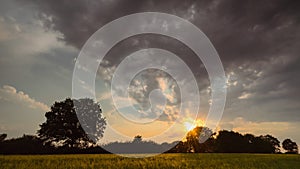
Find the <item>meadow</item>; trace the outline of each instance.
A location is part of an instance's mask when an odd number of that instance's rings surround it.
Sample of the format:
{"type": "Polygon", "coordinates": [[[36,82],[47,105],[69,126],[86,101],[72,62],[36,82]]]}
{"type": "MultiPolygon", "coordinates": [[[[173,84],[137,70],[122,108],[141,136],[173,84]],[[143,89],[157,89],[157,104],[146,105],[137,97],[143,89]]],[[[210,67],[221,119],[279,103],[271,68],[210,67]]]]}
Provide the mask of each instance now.
{"type": "Polygon", "coordinates": [[[104,154],[96,155],[98,154],[87,155],[84,154],[80,155],[0,155],[0,169],[36,169],[41,168],[46,169],[50,168],[63,169],[84,169],[103,168],[107,169],[116,168],[121,169],[144,168],[157,168],[161,169],[180,168],[187,168],[191,169],[195,168],[216,169],[268,169],[266,168],[275,169],[300,169],[300,155],[274,154],[164,154],[152,157],[144,158],[130,158],[109,154],[104,154]]]}

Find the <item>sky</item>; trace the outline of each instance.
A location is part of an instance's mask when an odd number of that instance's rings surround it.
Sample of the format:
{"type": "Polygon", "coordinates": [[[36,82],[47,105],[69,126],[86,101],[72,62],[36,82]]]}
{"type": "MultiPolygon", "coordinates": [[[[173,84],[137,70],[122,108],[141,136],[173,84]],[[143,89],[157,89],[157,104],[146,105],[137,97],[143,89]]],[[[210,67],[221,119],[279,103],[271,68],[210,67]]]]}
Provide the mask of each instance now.
{"type": "MultiPolygon", "coordinates": [[[[300,71],[300,2],[289,0],[264,0],[258,1],[246,0],[242,1],[236,0],[172,0],[161,1],[147,0],[143,1],[135,0],[84,0],[45,1],[31,0],[27,1],[3,0],[0,7],[0,133],[7,133],[9,138],[21,136],[25,134],[35,134],[41,123],[45,121],[44,115],[55,101],[60,101],[72,96],[72,79],[75,63],[82,47],[92,34],[107,23],[123,16],[139,12],[160,12],[172,14],[188,20],[204,32],[216,49],[222,62],[227,80],[227,97],[222,119],[218,125],[218,129],[234,130],[243,133],[252,133],[256,135],[272,134],[282,142],[285,138],[290,138],[300,144],[300,137],[298,129],[300,128],[300,87],[299,75],[300,71]]],[[[150,34],[132,36],[123,40],[114,46],[106,55],[98,70],[96,80],[96,96],[111,127],[104,135],[104,141],[133,138],[136,134],[140,134],[147,138],[153,139],[158,142],[170,142],[176,140],[187,132],[186,128],[182,127],[194,120],[191,116],[197,114],[197,122],[203,124],[211,103],[211,90],[208,75],[203,64],[191,49],[181,42],[170,37],[150,34]],[[157,118],[154,123],[140,125],[127,120],[116,111],[111,98],[110,89],[111,81],[118,66],[128,55],[145,48],[161,48],[172,52],[178,56],[188,65],[195,77],[199,88],[201,105],[198,112],[191,112],[193,106],[183,111],[189,118],[179,119],[180,125],[176,125],[171,132],[160,137],[156,138],[173,124],[177,116],[181,99],[180,92],[185,91],[195,94],[195,91],[188,91],[188,82],[186,89],[180,89],[173,77],[163,71],[155,70],[145,70],[136,75],[128,89],[130,98],[120,98],[127,99],[139,110],[145,110],[152,106],[149,100],[152,90],[160,88],[166,99],[165,109],[158,118],[151,113],[137,114],[125,111],[129,119],[146,120],[157,118]],[[122,138],[112,133],[112,129],[126,136],[122,138]]],[[[150,53],[139,53],[143,55],[151,61],[150,53]]],[[[136,65],[141,60],[135,60],[136,65]]]]}

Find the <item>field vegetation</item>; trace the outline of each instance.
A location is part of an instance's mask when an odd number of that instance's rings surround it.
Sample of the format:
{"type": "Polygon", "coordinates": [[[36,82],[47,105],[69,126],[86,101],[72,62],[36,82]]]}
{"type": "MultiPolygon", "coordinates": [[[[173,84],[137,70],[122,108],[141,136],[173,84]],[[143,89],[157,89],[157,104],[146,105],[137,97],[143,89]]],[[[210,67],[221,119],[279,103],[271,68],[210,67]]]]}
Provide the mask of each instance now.
{"type": "Polygon", "coordinates": [[[195,168],[216,169],[264,169],[268,168],[273,169],[300,169],[300,155],[284,154],[203,154],[189,153],[181,154],[163,154],[156,156],[145,158],[129,158],[111,154],[91,155],[32,155],[12,155],[0,156],[0,169],[28,169],[26,168],[34,169],[46,168],[69,169],[83,169],[104,168],[108,169],[115,168],[121,169],[144,168],[170,169],[171,168],[186,168],[191,169],[195,168]]]}

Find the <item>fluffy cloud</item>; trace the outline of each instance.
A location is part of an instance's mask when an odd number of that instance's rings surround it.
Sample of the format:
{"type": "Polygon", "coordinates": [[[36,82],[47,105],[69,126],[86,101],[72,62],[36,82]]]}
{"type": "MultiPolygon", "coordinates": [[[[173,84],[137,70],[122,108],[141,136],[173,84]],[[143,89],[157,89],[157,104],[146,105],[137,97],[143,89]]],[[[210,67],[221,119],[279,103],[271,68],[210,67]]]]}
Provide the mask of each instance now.
{"type": "Polygon", "coordinates": [[[45,104],[35,100],[28,95],[21,91],[17,91],[17,89],[12,86],[6,85],[4,85],[0,90],[0,100],[17,103],[17,104],[24,105],[32,109],[37,109],[42,111],[45,112],[50,110],[50,108],[46,105],[45,104]]]}

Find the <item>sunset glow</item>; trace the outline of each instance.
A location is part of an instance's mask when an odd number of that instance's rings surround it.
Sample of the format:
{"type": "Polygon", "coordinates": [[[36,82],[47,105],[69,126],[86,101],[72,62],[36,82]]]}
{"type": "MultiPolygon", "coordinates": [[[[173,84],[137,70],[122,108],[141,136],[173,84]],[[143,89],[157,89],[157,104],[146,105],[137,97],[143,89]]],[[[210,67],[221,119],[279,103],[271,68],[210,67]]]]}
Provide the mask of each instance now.
{"type": "Polygon", "coordinates": [[[185,131],[190,131],[194,129],[195,127],[199,126],[203,126],[203,121],[199,119],[195,120],[191,119],[187,119],[187,121],[186,119],[184,123],[183,123],[185,131]]]}
{"type": "Polygon", "coordinates": [[[195,126],[195,124],[191,122],[185,122],[184,124],[186,132],[187,131],[188,131],[192,130],[195,126]]]}

